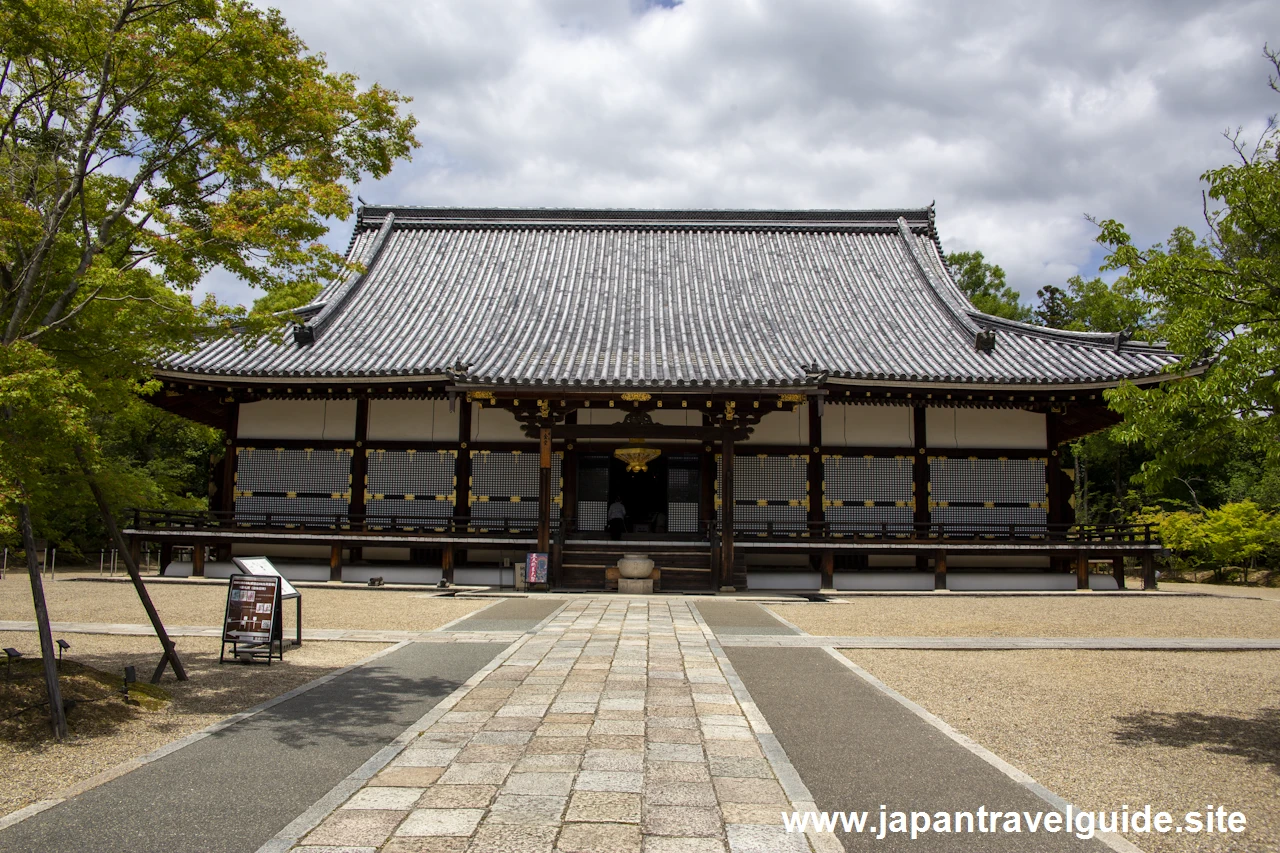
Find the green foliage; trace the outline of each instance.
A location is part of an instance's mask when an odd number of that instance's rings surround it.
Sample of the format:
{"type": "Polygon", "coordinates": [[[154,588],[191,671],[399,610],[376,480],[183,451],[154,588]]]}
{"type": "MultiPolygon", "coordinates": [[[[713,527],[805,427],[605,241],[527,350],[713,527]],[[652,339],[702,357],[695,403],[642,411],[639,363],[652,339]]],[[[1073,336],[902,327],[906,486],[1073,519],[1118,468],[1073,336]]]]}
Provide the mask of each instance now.
{"type": "MultiPolygon", "coordinates": [[[[1230,137],[1239,162],[1205,172],[1207,236],[1199,238],[1186,228],[1175,229],[1167,244],[1140,250],[1119,222],[1102,221],[1099,240],[1111,250],[1105,267],[1125,271],[1136,288],[1152,297],[1165,319],[1161,330],[1173,351],[1187,354],[1178,369],[1189,377],[1154,388],[1124,386],[1107,394],[1112,406],[1127,418],[1120,432],[1125,440],[1145,443],[1156,452],[1145,473],[1149,478],[1168,478],[1181,467],[1220,460],[1234,436],[1274,460],[1280,457],[1280,424],[1274,416],[1280,388],[1280,252],[1280,129],[1272,119],[1259,141],[1251,147],[1242,142],[1238,133],[1230,137]]],[[[1268,49],[1267,57],[1280,73],[1280,57],[1268,49]]]]}
{"type": "Polygon", "coordinates": [[[946,260],[958,285],[965,295],[979,311],[1008,319],[1026,322],[1031,319],[1031,310],[1020,302],[1019,293],[1007,284],[1005,271],[998,265],[987,264],[982,251],[954,252],[946,255],[946,260]]]}
{"type": "Polygon", "coordinates": [[[1247,500],[1227,504],[1201,513],[1149,511],[1139,516],[1138,521],[1156,525],[1163,542],[1173,553],[1172,564],[1175,569],[1197,569],[1209,565],[1219,580],[1224,579],[1232,567],[1252,568],[1264,558],[1274,563],[1280,543],[1280,518],[1263,510],[1255,503],[1247,500]]]}
{"type": "Polygon", "coordinates": [[[17,502],[30,504],[41,534],[90,542],[98,534],[82,480],[81,456],[116,503],[201,503],[214,432],[169,418],[140,402],[136,395],[156,392],[149,370],[162,356],[239,327],[255,334],[278,333],[283,320],[271,313],[306,301],[325,282],[354,269],[321,242],[327,217],[347,218],[351,211],[351,184],[366,175],[382,177],[417,144],[404,97],[375,85],[362,88],[350,74],[335,74],[289,30],[279,13],[239,0],[13,0],[0,6],[0,529],[17,502]],[[192,300],[187,292],[216,266],[267,292],[261,311],[192,300]]]}

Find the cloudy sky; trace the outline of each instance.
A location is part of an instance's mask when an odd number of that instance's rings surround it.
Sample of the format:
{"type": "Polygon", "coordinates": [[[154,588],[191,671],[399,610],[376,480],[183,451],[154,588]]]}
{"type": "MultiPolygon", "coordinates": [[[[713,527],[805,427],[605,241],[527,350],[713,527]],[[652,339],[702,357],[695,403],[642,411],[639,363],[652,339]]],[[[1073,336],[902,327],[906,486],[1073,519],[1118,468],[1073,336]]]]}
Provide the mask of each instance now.
{"type": "MultiPolygon", "coordinates": [[[[920,2],[909,0],[684,0],[276,0],[290,24],[331,66],[411,95],[423,147],[382,182],[362,184],[358,193],[375,204],[744,208],[936,207],[945,250],[981,249],[1028,299],[1040,287],[1095,270],[1100,258],[1086,214],[1122,220],[1142,242],[1161,241],[1175,224],[1200,224],[1200,174],[1233,156],[1221,132],[1238,126],[1256,134],[1280,105],[1280,96],[1268,89],[1264,41],[1280,47],[1280,3],[1240,2],[920,2]]],[[[212,288],[226,299],[252,299],[247,291],[215,278],[212,288]]],[[[329,242],[345,247],[350,225],[338,222],[329,242]]]]}

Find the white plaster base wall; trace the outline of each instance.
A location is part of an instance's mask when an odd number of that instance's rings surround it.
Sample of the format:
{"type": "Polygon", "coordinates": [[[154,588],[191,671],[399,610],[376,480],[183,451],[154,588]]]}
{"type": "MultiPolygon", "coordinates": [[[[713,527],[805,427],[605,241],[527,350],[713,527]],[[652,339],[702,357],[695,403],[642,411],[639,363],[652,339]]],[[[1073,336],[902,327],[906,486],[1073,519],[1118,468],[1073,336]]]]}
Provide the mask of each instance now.
{"type": "Polygon", "coordinates": [[[947,572],[947,589],[958,591],[1063,591],[1076,589],[1076,574],[1037,572],[971,572],[955,573],[947,572]]]}
{"type": "Polygon", "coordinates": [[[960,555],[948,555],[948,569],[963,568],[986,569],[1047,569],[1050,565],[1050,560],[1048,556],[960,555]]]}
{"type": "Polygon", "coordinates": [[[926,441],[929,448],[1004,449],[1044,450],[1047,445],[1046,416],[1042,413],[1013,409],[931,408],[926,409],[926,441]]]}
{"type": "Polygon", "coordinates": [[[914,446],[914,425],[913,408],[904,406],[826,405],[822,417],[822,445],[836,447],[872,447],[909,448],[914,446]]]}
{"type": "Polygon", "coordinates": [[[809,442],[808,431],[808,415],[807,404],[799,404],[794,411],[789,408],[771,411],[764,415],[749,437],[740,444],[746,445],[757,444],[767,444],[805,447],[809,442]]]}
{"type": "Polygon", "coordinates": [[[240,404],[238,413],[237,436],[241,440],[262,439],[313,439],[332,440],[353,439],[355,434],[356,401],[352,399],[332,400],[267,400],[240,404]]]}
{"type": "Polygon", "coordinates": [[[472,586],[493,586],[514,587],[514,569],[494,567],[469,567],[465,568],[454,568],[454,581],[455,585],[472,586]]]}
{"type": "Polygon", "coordinates": [[[886,568],[913,567],[917,564],[914,555],[870,555],[868,558],[868,564],[870,568],[886,568]]]}
{"type": "Polygon", "coordinates": [[[392,440],[445,441],[458,441],[459,415],[456,411],[450,413],[448,400],[370,399],[368,431],[369,441],[392,440]]]}
{"type": "Polygon", "coordinates": [[[813,571],[791,571],[787,572],[747,571],[747,589],[752,590],[820,590],[821,577],[819,572],[813,571]]]}
{"type": "MultiPolygon", "coordinates": [[[[274,562],[276,568],[282,576],[291,581],[309,581],[328,582],[330,574],[329,565],[325,564],[274,562]]],[[[224,579],[240,572],[233,564],[210,561],[205,564],[205,577],[224,579]]],[[[192,577],[192,566],[190,562],[175,562],[169,565],[164,577],[192,577]]]]}
{"type": "Polygon", "coordinates": [[[344,566],[342,570],[342,582],[366,584],[372,577],[381,577],[386,584],[415,584],[436,585],[441,579],[443,571],[439,568],[412,566],[401,567],[397,566],[344,566]]]}
{"type": "Polygon", "coordinates": [[[888,572],[860,571],[858,572],[838,572],[833,575],[834,589],[839,590],[892,591],[926,591],[934,589],[935,581],[933,572],[888,572]]]}
{"type": "Polygon", "coordinates": [[[376,547],[363,547],[361,555],[363,560],[381,560],[406,562],[410,560],[410,549],[406,548],[376,547]]]}

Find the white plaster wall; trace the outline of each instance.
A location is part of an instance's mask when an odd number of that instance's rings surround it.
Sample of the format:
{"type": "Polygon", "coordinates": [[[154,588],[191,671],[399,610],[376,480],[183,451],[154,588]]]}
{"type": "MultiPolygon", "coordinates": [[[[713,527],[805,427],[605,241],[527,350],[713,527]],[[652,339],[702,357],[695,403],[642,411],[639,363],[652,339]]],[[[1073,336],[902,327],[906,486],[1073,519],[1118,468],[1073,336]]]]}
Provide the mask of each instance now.
{"type": "MultiPolygon", "coordinates": [[[[448,400],[388,400],[372,399],[370,403],[368,434],[369,440],[404,441],[456,441],[458,437],[459,411],[450,412],[448,400]]],[[[466,405],[465,401],[458,401],[457,406],[466,405]]]]}
{"type": "Polygon", "coordinates": [[[833,576],[833,585],[836,590],[899,591],[932,591],[935,587],[935,575],[930,572],[887,572],[857,571],[855,572],[836,572],[833,576]]]}
{"type": "Polygon", "coordinates": [[[913,447],[914,427],[913,408],[905,406],[825,405],[822,418],[822,442],[824,446],[913,447]]]}
{"type": "Polygon", "coordinates": [[[337,400],[267,400],[241,404],[239,408],[237,436],[243,439],[276,438],[283,439],[315,439],[330,440],[353,439],[355,434],[356,401],[352,399],[337,400]]]}
{"type": "Polygon", "coordinates": [[[344,566],[342,570],[342,579],[344,583],[356,583],[367,584],[372,577],[381,577],[386,584],[415,584],[436,585],[442,577],[442,570],[438,568],[377,566],[344,566]]]}
{"type": "Polygon", "coordinates": [[[625,416],[625,410],[603,406],[582,408],[577,411],[577,423],[583,425],[608,425],[621,423],[625,416]]]}
{"type": "Polygon", "coordinates": [[[780,590],[820,590],[821,576],[819,572],[794,571],[788,572],[749,571],[747,575],[747,589],[752,590],[763,589],[780,590]]]}
{"type": "Polygon", "coordinates": [[[703,423],[702,414],[698,410],[689,408],[666,408],[649,411],[651,418],[657,424],[673,426],[686,426],[701,427],[703,423]]]}
{"type": "Polygon", "coordinates": [[[233,543],[232,548],[232,556],[265,556],[271,558],[322,559],[327,563],[330,555],[330,547],[325,545],[260,544],[252,542],[245,543],[233,543]]]}
{"type": "Polygon", "coordinates": [[[514,414],[506,410],[473,403],[471,442],[490,442],[513,441],[528,442],[532,440],[522,432],[521,426],[514,414]]]}
{"type": "Polygon", "coordinates": [[[926,441],[930,448],[1045,449],[1047,445],[1046,416],[1042,413],[1010,409],[927,408],[926,414],[926,441]]]}
{"type": "MultiPolygon", "coordinates": [[[[765,444],[799,446],[807,446],[809,441],[808,431],[808,403],[797,405],[794,412],[789,408],[769,412],[764,416],[744,444],[765,444]]],[[[762,400],[762,407],[767,404],[762,400]]]]}

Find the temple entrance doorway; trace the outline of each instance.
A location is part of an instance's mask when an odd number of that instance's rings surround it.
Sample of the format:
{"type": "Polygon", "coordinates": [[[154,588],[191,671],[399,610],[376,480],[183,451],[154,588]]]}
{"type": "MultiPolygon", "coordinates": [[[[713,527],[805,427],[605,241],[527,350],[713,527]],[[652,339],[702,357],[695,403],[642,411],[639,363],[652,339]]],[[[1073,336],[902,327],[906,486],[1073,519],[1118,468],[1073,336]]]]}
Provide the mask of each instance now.
{"type": "Polygon", "coordinates": [[[577,500],[578,512],[576,528],[579,533],[604,532],[607,528],[607,507],[616,499],[621,501],[627,510],[627,534],[643,536],[678,534],[683,538],[700,532],[699,514],[700,482],[699,459],[695,454],[664,454],[649,463],[646,472],[627,472],[626,464],[609,454],[584,454],[579,457],[577,500]]]}
{"type": "Polygon", "coordinates": [[[640,535],[667,532],[667,459],[663,455],[647,464],[647,471],[629,472],[625,463],[615,458],[610,458],[610,503],[619,499],[627,509],[627,535],[640,535]]]}

